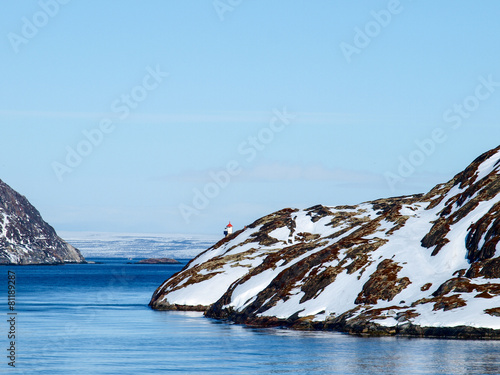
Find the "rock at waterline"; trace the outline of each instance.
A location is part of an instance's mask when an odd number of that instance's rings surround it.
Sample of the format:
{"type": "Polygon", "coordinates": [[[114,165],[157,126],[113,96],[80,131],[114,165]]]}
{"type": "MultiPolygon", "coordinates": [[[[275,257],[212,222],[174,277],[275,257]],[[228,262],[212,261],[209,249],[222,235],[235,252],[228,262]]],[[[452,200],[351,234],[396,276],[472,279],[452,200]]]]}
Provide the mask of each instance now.
{"type": "Polygon", "coordinates": [[[180,262],[174,259],[168,258],[149,258],[151,259],[147,259],[141,260],[135,263],[136,264],[180,264],[180,262]]]}

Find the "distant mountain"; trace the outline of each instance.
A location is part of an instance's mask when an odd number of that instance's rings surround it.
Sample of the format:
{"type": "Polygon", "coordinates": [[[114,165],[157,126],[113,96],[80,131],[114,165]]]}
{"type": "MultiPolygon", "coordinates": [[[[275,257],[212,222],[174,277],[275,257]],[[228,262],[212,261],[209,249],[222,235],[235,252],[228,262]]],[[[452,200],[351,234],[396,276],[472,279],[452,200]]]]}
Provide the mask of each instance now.
{"type": "Polygon", "coordinates": [[[27,199],[0,180],[0,264],[24,265],[33,264],[52,264],[75,263],[84,263],[85,259],[77,249],[67,243],[58,236],[53,228],[43,220],[36,208],[31,205],[27,199]]]}
{"type": "Polygon", "coordinates": [[[163,283],[155,292],[150,303],[151,308],[162,310],[203,310],[209,317],[258,326],[285,326],[300,329],[335,330],[364,335],[397,335],[475,338],[500,338],[500,146],[481,156],[449,182],[438,185],[426,194],[383,199],[352,206],[329,207],[320,205],[306,209],[285,209],[264,217],[221,241],[191,261],[182,271],[163,283]]]}

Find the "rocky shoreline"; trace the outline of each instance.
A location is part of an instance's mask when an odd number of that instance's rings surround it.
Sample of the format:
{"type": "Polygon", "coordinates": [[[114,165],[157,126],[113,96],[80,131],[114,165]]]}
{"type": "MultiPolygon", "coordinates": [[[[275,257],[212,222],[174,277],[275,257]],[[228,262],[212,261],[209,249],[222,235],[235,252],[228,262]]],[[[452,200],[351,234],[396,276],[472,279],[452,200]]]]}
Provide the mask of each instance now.
{"type": "Polygon", "coordinates": [[[213,313],[212,306],[163,305],[165,306],[153,308],[158,311],[165,311],[204,312],[205,317],[225,322],[243,325],[254,328],[282,328],[303,331],[314,331],[337,332],[360,337],[396,337],[465,340],[500,340],[500,330],[488,328],[466,326],[444,327],[423,327],[407,322],[402,323],[392,327],[384,326],[364,319],[349,319],[350,313],[346,313],[338,317],[329,319],[325,321],[312,321],[306,318],[291,317],[287,319],[280,319],[273,317],[252,318],[234,314],[222,316],[213,313]]]}

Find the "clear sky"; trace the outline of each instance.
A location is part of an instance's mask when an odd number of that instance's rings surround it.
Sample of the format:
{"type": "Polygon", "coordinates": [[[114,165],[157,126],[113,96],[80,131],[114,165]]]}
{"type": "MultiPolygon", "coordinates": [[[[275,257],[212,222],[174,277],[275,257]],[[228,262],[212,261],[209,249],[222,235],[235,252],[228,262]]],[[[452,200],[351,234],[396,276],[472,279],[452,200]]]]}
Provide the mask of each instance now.
{"type": "Polygon", "coordinates": [[[57,231],[82,231],[220,234],[230,219],[237,229],[275,210],[287,207],[306,208],[316,204],[335,205],[358,203],[376,198],[424,192],[465,168],[476,156],[500,144],[500,2],[493,0],[473,1],[231,0],[119,0],[4,1],[0,18],[0,178],[29,199],[57,231]]]}

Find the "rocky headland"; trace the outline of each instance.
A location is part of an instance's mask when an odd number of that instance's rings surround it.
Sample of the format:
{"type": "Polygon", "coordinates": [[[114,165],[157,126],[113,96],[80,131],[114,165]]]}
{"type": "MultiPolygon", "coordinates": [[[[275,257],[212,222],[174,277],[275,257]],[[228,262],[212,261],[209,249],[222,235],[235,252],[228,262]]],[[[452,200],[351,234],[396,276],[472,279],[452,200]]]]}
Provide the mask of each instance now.
{"type": "Polygon", "coordinates": [[[223,239],[191,261],[183,270],[164,282],[153,294],[150,307],[160,310],[202,310],[208,317],[257,326],[281,326],[307,330],[333,330],[360,335],[393,335],[425,337],[500,339],[500,146],[479,157],[447,183],[439,184],[426,194],[381,199],[356,205],[331,207],[320,205],[304,209],[287,208],[259,219],[245,228],[223,239]]]}
{"type": "Polygon", "coordinates": [[[85,259],[78,250],[59,237],[51,226],[43,220],[39,212],[27,199],[0,180],[0,265],[49,265],[69,263],[85,263],[85,259]]]}

